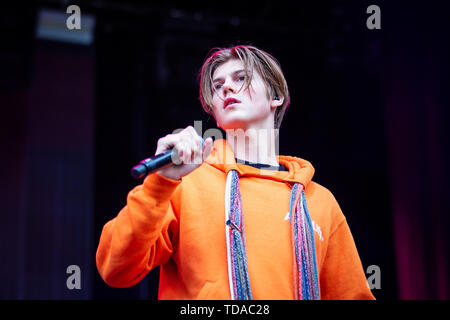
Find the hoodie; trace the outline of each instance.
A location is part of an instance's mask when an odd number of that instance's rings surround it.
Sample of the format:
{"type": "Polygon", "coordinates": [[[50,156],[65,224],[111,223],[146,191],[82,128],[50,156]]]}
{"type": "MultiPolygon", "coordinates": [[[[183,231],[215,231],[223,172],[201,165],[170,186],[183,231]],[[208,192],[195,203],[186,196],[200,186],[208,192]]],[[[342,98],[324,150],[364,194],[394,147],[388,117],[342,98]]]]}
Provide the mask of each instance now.
{"type": "Polygon", "coordinates": [[[234,155],[224,139],[214,141],[213,150],[203,164],[180,180],[172,180],[156,173],[148,174],[143,183],[129,192],[126,205],[117,216],[105,224],[102,231],[96,255],[97,268],[104,281],[112,287],[129,287],[138,283],[156,266],[160,266],[159,299],[230,299],[227,260],[224,205],[226,177],[230,170],[238,171],[243,208],[249,276],[254,299],[273,300],[278,299],[287,300],[294,299],[293,256],[289,215],[289,198],[293,184],[298,182],[304,186],[307,205],[313,225],[320,294],[320,299],[374,299],[368,286],[359,256],[348,224],[335,198],[329,190],[313,181],[314,167],[307,161],[296,157],[278,156],[278,160],[288,171],[263,170],[236,162],[234,155]]]}

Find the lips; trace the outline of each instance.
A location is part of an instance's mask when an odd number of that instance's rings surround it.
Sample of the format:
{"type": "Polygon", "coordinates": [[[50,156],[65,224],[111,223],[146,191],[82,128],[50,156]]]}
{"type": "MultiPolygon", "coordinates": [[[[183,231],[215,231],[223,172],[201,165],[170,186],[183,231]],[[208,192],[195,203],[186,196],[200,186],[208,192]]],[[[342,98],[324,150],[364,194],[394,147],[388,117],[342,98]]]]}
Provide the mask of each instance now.
{"type": "Polygon", "coordinates": [[[239,103],[242,102],[234,98],[227,98],[224,102],[224,108],[226,108],[230,105],[235,103],[239,103]]]}

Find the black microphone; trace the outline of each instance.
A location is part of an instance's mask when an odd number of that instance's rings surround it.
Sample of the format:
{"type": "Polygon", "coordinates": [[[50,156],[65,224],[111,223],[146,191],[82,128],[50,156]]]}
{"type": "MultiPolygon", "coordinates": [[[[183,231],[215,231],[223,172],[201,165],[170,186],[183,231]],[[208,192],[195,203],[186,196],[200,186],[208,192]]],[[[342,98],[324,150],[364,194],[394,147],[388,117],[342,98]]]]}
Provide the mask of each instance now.
{"type": "MultiPolygon", "coordinates": [[[[172,160],[172,155],[175,150],[171,149],[165,152],[143,160],[137,165],[131,169],[131,176],[135,179],[139,179],[164,167],[173,163],[172,160]]],[[[204,141],[202,138],[202,148],[204,143],[204,141]]]]}
{"type": "Polygon", "coordinates": [[[138,179],[142,178],[151,173],[163,167],[172,163],[172,157],[173,149],[172,149],[165,152],[149,158],[142,160],[138,165],[134,166],[131,170],[131,175],[134,179],[138,179]]]}

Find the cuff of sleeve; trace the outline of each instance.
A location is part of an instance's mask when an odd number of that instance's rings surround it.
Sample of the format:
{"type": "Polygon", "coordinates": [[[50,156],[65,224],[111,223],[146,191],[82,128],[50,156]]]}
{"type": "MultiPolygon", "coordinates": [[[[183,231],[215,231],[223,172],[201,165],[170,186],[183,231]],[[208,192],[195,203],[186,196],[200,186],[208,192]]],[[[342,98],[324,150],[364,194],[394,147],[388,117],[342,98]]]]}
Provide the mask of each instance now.
{"type": "Polygon", "coordinates": [[[146,193],[153,198],[163,200],[169,199],[176,188],[180,184],[182,180],[176,180],[165,177],[157,173],[152,173],[145,178],[143,183],[143,187],[146,193]]]}

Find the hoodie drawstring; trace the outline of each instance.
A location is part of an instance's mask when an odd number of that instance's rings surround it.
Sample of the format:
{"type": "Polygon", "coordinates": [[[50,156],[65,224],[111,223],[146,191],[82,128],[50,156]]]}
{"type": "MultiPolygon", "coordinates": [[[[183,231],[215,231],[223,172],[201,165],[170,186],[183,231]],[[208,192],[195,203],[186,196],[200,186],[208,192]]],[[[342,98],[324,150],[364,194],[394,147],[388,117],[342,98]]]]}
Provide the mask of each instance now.
{"type": "MultiPolygon", "coordinates": [[[[290,204],[290,212],[291,234],[293,254],[295,256],[293,270],[294,274],[294,286],[296,299],[303,300],[319,300],[319,289],[313,229],[310,216],[307,208],[303,185],[295,183],[291,191],[290,204]]],[[[250,282],[247,261],[245,234],[242,205],[242,200],[239,187],[239,177],[236,170],[229,170],[227,177],[225,195],[225,212],[228,273],[230,290],[232,300],[253,300],[250,282]]]]}

